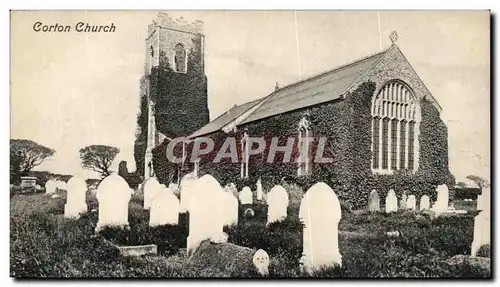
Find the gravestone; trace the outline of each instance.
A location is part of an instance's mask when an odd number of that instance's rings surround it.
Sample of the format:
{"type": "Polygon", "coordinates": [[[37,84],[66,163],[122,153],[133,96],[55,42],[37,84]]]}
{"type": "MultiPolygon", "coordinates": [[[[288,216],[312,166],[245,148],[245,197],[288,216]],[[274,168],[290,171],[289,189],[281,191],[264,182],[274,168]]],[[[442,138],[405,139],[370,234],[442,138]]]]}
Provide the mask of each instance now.
{"type": "Polygon", "coordinates": [[[67,190],[66,203],[64,209],[64,218],[78,218],[80,214],[87,213],[86,195],[87,187],[86,181],[82,179],[77,177],[72,177],[68,182],[67,186],[67,190]]]}
{"type": "Polygon", "coordinates": [[[245,186],[239,194],[239,200],[242,205],[252,204],[253,202],[253,196],[252,192],[250,188],[245,186]]]}
{"type": "Polygon", "coordinates": [[[267,224],[284,220],[287,216],[287,209],[289,201],[289,196],[285,189],[281,185],[276,185],[271,189],[267,195],[267,203],[268,207],[267,218],[267,224]]]}
{"type": "Polygon", "coordinates": [[[256,184],[256,196],[257,200],[263,200],[263,193],[261,179],[259,178],[256,184]]]}
{"type": "Polygon", "coordinates": [[[386,197],[385,202],[385,211],[386,213],[397,212],[398,210],[398,200],[394,190],[392,189],[390,189],[386,197]]]}
{"type": "Polygon", "coordinates": [[[448,210],[449,202],[449,192],[448,188],[446,184],[442,184],[442,185],[437,186],[436,190],[437,194],[437,199],[433,207],[433,211],[438,215],[447,211],[448,210]]]}
{"type": "Polygon", "coordinates": [[[269,271],[268,269],[270,261],[269,256],[267,252],[261,249],[260,249],[258,250],[257,250],[253,257],[252,261],[259,274],[263,276],[269,275],[269,271]]]}
{"type": "Polygon", "coordinates": [[[56,182],[53,180],[51,179],[46,182],[45,186],[46,192],[44,193],[49,195],[52,194],[56,192],[56,187],[57,189],[56,182]]]}
{"type": "Polygon", "coordinates": [[[380,199],[377,191],[375,190],[376,189],[372,190],[369,196],[368,203],[368,210],[371,212],[376,212],[380,211],[380,199]]]}
{"type": "Polygon", "coordinates": [[[169,183],[168,187],[176,197],[180,198],[180,190],[177,184],[173,183],[169,183]]]}
{"type": "Polygon", "coordinates": [[[226,190],[232,193],[235,198],[237,198],[239,201],[239,193],[234,183],[229,183],[231,184],[226,185],[225,190],[226,190]]]}
{"type": "Polygon", "coordinates": [[[303,255],[301,262],[306,272],[311,273],[322,266],[333,266],[342,264],[342,257],[339,251],[338,242],[339,233],[338,226],[341,219],[341,208],[340,203],[334,191],[326,183],[320,182],[312,186],[305,194],[300,205],[299,217],[303,225],[303,255]]]}
{"type": "MultiPolygon", "coordinates": [[[[478,204],[477,208],[480,212],[476,216],[474,220],[474,234],[473,241],[471,247],[471,254],[474,258],[477,254],[481,246],[488,244],[491,244],[491,189],[482,187],[482,194],[478,196],[478,204]]],[[[492,250],[491,245],[490,246],[490,250],[492,250]]]]}
{"type": "Polygon", "coordinates": [[[223,193],[223,200],[224,216],[223,225],[226,226],[236,225],[238,224],[238,220],[239,204],[238,200],[231,192],[226,189],[223,193]]]}
{"type": "Polygon", "coordinates": [[[401,198],[399,202],[399,209],[404,210],[408,209],[407,208],[407,199],[408,201],[406,193],[404,193],[401,198]]]}
{"type": "Polygon", "coordinates": [[[151,204],[149,226],[153,227],[163,225],[177,225],[179,217],[179,200],[174,194],[171,189],[167,188],[164,186],[158,186],[159,190],[155,192],[156,196],[152,200],[151,204]]]}
{"type": "Polygon", "coordinates": [[[430,200],[428,196],[427,195],[423,195],[420,200],[420,208],[418,208],[422,211],[423,210],[429,210],[430,206],[430,200]]]}
{"type": "Polygon", "coordinates": [[[195,187],[197,179],[193,174],[190,173],[183,176],[180,182],[179,188],[180,192],[180,213],[187,213],[190,205],[190,195],[195,192],[195,187]]]}
{"type": "Polygon", "coordinates": [[[408,196],[407,205],[407,209],[412,210],[416,210],[416,199],[415,195],[410,195],[408,196]]]}
{"type": "Polygon", "coordinates": [[[188,210],[189,210],[189,235],[187,239],[187,252],[189,257],[195,251],[202,241],[207,240],[216,243],[222,243],[227,240],[227,234],[223,233],[224,214],[223,190],[217,180],[210,175],[206,175],[195,181],[190,198],[188,210]]]}
{"type": "Polygon", "coordinates": [[[156,178],[155,177],[151,177],[145,181],[143,187],[144,205],[144,209],[150,209],[152,201],[152,200],[156,195],[156,194],[160,189],[161,188],[160,184],[156,178]]]}
{"type": "Polygon", "coordinates": [[[254,217],[255,215],[255,213],[252,208],[246,208],[243,214],[245,218],[254,217]]]}
{"type": "Polygon", "coordinates": [[[112,174],[103,180],[98,187],[97,196],[96,196],[99,204],[98,215],[98,220],[96,228],[96,232],[99,232],[104,226],[119,227],[125,227],[129,225],[128,220],[128,205],[131,197],[130,188],[126,181],[121,177],[116,174],[112,174]]]}

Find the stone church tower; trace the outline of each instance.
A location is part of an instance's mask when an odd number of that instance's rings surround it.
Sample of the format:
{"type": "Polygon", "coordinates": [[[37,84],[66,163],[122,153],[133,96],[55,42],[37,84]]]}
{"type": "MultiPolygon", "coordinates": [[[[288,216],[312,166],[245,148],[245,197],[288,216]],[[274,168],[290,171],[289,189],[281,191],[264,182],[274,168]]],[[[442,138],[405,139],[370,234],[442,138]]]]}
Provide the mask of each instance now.
{"type": "Polygon", "coordinates": [[[139,173],[143,169],[144,180],[154,175],[153,158],[153,149],[164,141],[182,136],[186,136],[209,122],[209,117],[207,101],[207,81],[204,69],[204,48],[203,21],[189,22],[183,19],[172,19],[167,13],[159,13],[157,19],[148,26],[148,36],[145,41],[145,68],[141,92],[147,103],[147,107],[143,113],[147,112],[147,126],[140,127],[143,134],[143,142],[136,141],[136,152],[138,143],[144,151],[143,163],[136,155],[136,165],[139,173]]]}

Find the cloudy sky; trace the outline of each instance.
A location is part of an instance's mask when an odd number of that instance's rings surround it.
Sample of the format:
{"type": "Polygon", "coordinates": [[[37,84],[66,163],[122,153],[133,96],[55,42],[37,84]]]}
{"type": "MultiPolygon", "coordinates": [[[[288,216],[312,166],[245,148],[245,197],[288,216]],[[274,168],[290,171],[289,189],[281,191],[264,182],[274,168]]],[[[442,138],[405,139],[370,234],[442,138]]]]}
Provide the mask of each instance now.
{"type": "MultiPolygon", "coordinates": [[[[114,164],[126,159],[130,171],[135,169],[133,147],[139,101],[139,80],[143,71],[145,54],[144,45],[148,25],[156,16],[156,12],[45,12],[11,12],[11,138],[31,139],[56,150],[57,154],[37,169],[88,177],[96,175],[81,170],[78,150],[86,145],[95,144],[113,145],[122,149],[114,164]],[[34,32],[32,25],[36,22],[73,26],[80,21],[98,25],[114,24],[117,28],[115,33],[57,33],[34,32]]],[[[273,90],[277,81],[283,85],[376,52],[380,50],[377,12],[308,12],[302,11],[262,12],[175,12],[171,16],[203,21],[206,38],[206,72],[208,79],[208,103],[212,119],[232,106],[265,96],[273,90]]],[[[490,71],[489,14],[485,12],[412,12],[380,11],[380,31],[383,49],[389,47],[389,33],[395,29],[399,35],[398,45],[443,108],[442,117],[449,129],[450,164],[452,173],[460,180],[470,173],[490,177],[490,71]]]]}

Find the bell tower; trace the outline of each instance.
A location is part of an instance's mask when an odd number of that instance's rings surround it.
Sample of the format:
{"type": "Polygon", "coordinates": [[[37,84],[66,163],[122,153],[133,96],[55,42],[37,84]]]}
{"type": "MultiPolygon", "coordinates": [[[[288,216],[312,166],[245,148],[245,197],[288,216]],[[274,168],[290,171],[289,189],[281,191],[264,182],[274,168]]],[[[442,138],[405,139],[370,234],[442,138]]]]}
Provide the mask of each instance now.
{"type": "Polygon", "coordinates": [[[209,116],[207,98],[207,80],[204,67],[204,47],[205,37],[203,33],[203,22],[199,21],[189,22],[182,18],[176,19],[171,18],[167,13],[160,12],[155,20],[148,27],[148,35],[145,41],[145,69],[143,78],[145,90],[143,95],[147,102],[147,126],[140,128],[146,133],[144,163],[135,162],[138,167],[141,163],[144,168],[144,179],[154,176],[153,155],[153,149],[160,144],[162,139],[171,139],[182,136],[187,136],[209,122],[209,116]]]}

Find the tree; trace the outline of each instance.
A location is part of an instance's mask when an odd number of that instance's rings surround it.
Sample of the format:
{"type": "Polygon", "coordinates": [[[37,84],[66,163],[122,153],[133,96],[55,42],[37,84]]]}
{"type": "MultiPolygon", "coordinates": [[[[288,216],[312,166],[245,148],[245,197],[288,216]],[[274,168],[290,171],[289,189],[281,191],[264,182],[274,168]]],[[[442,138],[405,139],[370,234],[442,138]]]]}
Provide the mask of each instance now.
{"type": "Polygon", "coordinates": [[[89,170],[94,171],[100,174],[103,178],[111,174],[110,167],[114,160],[116,156],[120,151],[118,148],[110,146],[102,145],[92,145],[84,148],[80,150],[80,158],[82,161],[82,167],[89,170]]]}
{"type": "Polygon", "coordinates": [[[39,165],[47,158],[54,155],[55,151],[54,150],[39,144],[31,140],[21,139],[10,139],[10,163],[11,175],[15,181],[23,174],[25,174],[35,167],[39,165]]]}
{"type": "Polygon", "coordinates": [[[466,177],[466,178],[473,181],[482,189],[482,188],[486,188],[490,186],[490,184],[488,180],[483,178],[479,176],[474,175],[470,175],[466,177]]]}
{"type": "Polygon", "coordinates": [[[463,182],[457,182],[456,185],[461,188],[466,188],[467,186],[467,184],[463,182]]]}

